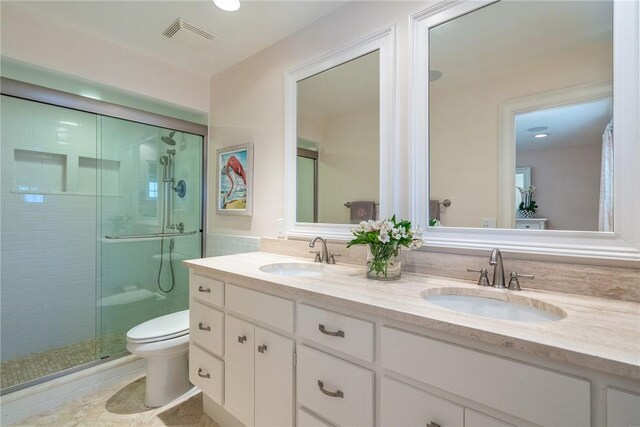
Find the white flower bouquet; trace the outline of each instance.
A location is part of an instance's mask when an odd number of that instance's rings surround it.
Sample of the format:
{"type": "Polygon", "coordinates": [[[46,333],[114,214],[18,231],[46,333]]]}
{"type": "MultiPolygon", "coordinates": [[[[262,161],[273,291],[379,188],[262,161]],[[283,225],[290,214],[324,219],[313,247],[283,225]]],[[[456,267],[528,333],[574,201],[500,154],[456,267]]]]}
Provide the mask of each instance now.
{"type": "MultiPolygon", "coordinates": [[[[352,232],[355,237],[346,245],[349,247],[356,245],[369,245],[369,251],[367,265],[367,276],[373,278],[379,278],[383,279],[396,278],[389,270],[393,261],[398,255],[401,246],[408,247],[412,249],[418,248],[422,246],[422,230],[419,228],[413,229],[410,221],[406,220],[397,221],[395,215],[390,218],[382,221],[375,221],[371,220],[361,222],[352,232]]],[[[400,270],[398,261],[398,268],[397,277],[399,277],[400,270]]]]}

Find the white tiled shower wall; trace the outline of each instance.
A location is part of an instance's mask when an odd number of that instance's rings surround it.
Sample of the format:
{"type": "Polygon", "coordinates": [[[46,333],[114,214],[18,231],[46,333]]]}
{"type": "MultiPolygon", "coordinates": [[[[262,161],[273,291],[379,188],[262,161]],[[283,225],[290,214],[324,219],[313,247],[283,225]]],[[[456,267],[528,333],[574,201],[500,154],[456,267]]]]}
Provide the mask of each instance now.
{"type": "Polygon", "coordinates": [[[95,337],[96,295],[95,279],[96,271],[96,198],[78,192],[78,173],[81,157],[96,158],[96,116],[2,96],[1,160],[1,203],[2,227],[0,231],[2,300],[1,309],[2,334],[0,343],[2,360],[8,359],[95,337]]]}

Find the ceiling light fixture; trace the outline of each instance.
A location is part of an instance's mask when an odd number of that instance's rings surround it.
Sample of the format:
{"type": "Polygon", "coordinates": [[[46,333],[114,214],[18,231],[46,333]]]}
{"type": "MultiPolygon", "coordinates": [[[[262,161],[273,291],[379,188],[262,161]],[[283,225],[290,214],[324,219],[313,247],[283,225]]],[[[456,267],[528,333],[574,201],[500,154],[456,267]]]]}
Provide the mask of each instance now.
{"type": "Polygon", "coordinates": [[[238,10],[240,7],[240,1],[238,0],[213,0],[215,5],[222,10],[231,12],[234,11],[238,10]]]}
{"type": "Polygon", "coordinates": [[[534,138],[544,138],[548,136],[550,134],[544,133],[540,133],[542,134],[538,134],[534,135],[534,138]]]}

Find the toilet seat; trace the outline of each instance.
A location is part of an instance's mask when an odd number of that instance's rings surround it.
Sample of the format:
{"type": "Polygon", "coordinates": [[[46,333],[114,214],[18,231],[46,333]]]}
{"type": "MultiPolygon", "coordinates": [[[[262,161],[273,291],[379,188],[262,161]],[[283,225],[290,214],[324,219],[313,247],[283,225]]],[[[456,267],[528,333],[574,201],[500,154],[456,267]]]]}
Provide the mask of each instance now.
{"type": "Polygon", "coordinates": [[[166,341],[185,336],[189,334],[189,310],[184,310],[149,320],[129,330],[127,334],[127,342],[133,344],[140,344],[166,341]]]}

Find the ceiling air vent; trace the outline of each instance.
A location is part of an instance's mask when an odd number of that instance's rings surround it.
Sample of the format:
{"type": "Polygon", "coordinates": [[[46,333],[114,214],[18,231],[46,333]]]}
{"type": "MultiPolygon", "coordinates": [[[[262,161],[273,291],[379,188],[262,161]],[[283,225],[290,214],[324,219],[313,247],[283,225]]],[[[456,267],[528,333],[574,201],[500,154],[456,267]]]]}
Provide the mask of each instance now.
{"type": "Polygon", "coordinates": [[[181,18],[179,18],[166,28],[162,34],[169,39],[174,40],[182,44],[193,48],[200,49],[207,48],[216,37],[215,35],[181,18]]]}

